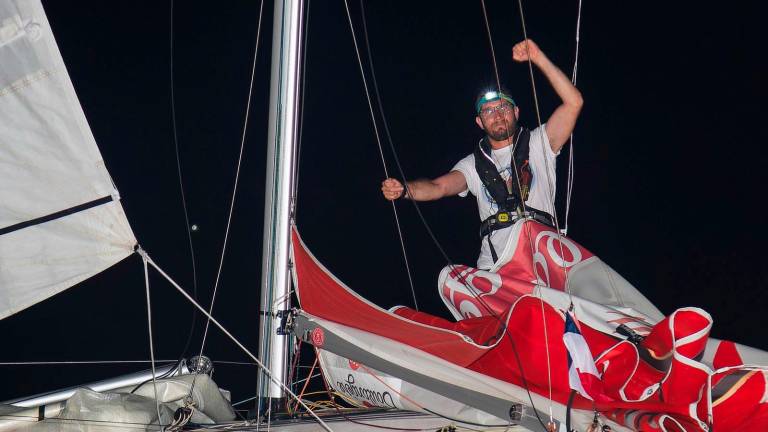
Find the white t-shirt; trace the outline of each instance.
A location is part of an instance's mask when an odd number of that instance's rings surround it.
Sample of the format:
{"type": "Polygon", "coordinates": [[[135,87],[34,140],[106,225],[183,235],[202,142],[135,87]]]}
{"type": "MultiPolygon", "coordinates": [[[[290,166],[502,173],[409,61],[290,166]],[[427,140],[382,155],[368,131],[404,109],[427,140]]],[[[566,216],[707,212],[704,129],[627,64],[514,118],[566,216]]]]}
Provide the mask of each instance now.
{"type": "MultiPolygon", "coordinates": [[[[545,125],[530,131],[529,152],[529,165],[533,175],[530,192],[525,205],[554,215],[553,205],[555,194],[555,181],[556,177],[555,164],[557,155],[552,150],[545,129],[545,125]]],[[[483,184],[475,168],[473,152],[458,162],[451,171],[460,171],[465,177],[468,188],[458,195],[465,197],[469,191],[476,197],[481,222],[498,211],[498,207],[483,184]]],[[[511,162],[511,145],[504,148],[492,151],[492,158],[501,176],[505,181],[509,182],[512,171],[511,162]]],[[[490,237],[496,252],[500,257],[506,246],[511,232],[511,227],[493,231],[490,237]]],[[[484,237],[477,266],[481,269],[490,269],[494,264],[487,241],[484,237]]]]}

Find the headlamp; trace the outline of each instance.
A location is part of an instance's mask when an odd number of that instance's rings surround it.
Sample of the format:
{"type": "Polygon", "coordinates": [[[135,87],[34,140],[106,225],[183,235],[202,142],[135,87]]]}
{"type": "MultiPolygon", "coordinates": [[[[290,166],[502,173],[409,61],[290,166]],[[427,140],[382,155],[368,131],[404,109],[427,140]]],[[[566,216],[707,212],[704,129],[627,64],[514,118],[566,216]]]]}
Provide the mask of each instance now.
{"type": "Polygon", "coordinates": [[[502,92],[492,90],[486,92],[477,100],[476,105],[476,113],[479,114],[483,105],[486,103],[502,99],[508,101],[511,105],[516,106],[514,100],[508,95],[502,92]]]}

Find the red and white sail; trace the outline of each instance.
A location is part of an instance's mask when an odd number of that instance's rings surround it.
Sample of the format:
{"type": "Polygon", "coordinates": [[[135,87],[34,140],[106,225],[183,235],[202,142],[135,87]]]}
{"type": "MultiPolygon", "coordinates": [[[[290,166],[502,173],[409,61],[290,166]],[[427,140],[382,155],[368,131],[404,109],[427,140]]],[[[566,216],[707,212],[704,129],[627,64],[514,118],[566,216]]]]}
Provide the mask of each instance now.
{"type": "MultiPolygon", "coordinates": [[[[523,403],[529,423],[536,413],[547,420],[549,411],[562,423],[572,388],[569,377],[568,346],[563,340],[567,314],[572,311],[601,383],[591,388],[590,398],[576,394],[570,418],[580,431],[590,424],[597,409],[615,430],[672,431],[743,430],[768,430],[768,367],[745,364],[744,356],[768,365],[767,353],[709,339],[711,316],[699,308],[683,308],[664,318],[645,298],[572,239],[569,246],[559,247],[563,242],[551,229],[533,221],[522,221],[517,228],[522,234],[510,252],[511,260],[486,273],[469,267],[446,269],[439,288],[452,311],[463,318],[454,322],[402,307],[390,312],[368,302],[331,275],[306,249],[295,231],[293,235],[294,276],[302,309],[298,322],[299,335],[319,348],[333,352],[369,370],[397,378],[411,386],[434,393],[486,414],[489,422],[507,421],[510,407],[523,403]],[[607,304],[600,304],[588,284],[607,294],[607,304]],[[572,292],[563,290],[566,279],[572,292]],[[532,248],[528,238],[540,243],[532,248]],[[568,269],[568,278],[557,276],[568,269]]],[[[413,405],[449,416],[416,391],[409,393],[401,382],[396,391],[413,405]]]]}

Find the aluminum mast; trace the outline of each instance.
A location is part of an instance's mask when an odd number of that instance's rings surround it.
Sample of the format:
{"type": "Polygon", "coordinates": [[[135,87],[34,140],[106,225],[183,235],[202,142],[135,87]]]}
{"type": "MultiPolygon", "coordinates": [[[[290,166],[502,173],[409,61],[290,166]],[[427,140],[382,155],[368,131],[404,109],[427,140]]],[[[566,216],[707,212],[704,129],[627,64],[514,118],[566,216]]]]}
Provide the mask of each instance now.
{"type": "MultiPolygon", "coordinates": [[[[299,101],[302,30],[303,0],[284,0],[275,2],[274,13],[268,144],[262,265],[260,340],[259,357],[276,379],[286,382],[289,337],[277,334],[281,319],[277,316],[278,312],[287,310],[290,306],[290,286],[289,263],[291,199],[295,177],[295,162],[298,137],[299,101]]],[[[281,387],[273,382],[262,372],[259,376],[258,391],[259,397],[259,413],[267,407],[275,407],[285,396],[281,387]]]]}

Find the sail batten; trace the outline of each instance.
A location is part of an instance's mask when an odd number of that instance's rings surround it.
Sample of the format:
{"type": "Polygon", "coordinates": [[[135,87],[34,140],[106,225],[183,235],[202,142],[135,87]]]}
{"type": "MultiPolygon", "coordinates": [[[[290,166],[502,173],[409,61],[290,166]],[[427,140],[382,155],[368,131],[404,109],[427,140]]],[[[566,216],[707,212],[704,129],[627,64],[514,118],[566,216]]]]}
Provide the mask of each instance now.
{"type": "Polygon", "coordinates": [[[44,223],[61,218],[70,214],[75,213],[113,201],[113,196],[108,196],[66,209],[41,217],[22,222],[6,227],[0,229],[0,235],[2,235],[32,226],[44,223]]]}

